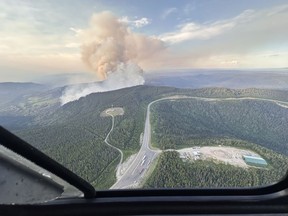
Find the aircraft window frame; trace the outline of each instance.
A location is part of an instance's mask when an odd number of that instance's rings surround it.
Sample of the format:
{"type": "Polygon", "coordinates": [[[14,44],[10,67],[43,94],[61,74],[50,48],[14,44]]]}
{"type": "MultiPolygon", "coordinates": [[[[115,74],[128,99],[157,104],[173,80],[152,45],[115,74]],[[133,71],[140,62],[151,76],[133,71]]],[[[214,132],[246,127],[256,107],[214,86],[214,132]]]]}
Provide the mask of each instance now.
{"type": "MultiPolygon", "coordinates": [[[[94,198],[96,194],[95,188],[89,183],[71,171],[23,140],[13,134],[1,126],[0,127],[0,144],[32,162],[41,167],[61,178],[77,188],[84,193],[84,198],[94,198]]],[[[276,183],[266,186],[252,187],[230,188],[209,188],[205,189],[201,188],[170,189],[155,189],[111,190],[97,190],[97,194],[103,194],[103,192],[113,196],[121,196],[125,195],[132,196],[139,196],[140,193],[142,197],[143,196],[179,196],[177,195],[186,196],[197,196],[202,195],[207,196],[211,195],[228,196],[235,195],[239,196],[258,195],[263,195],[277,192],[288,188],[288,178],[287,173],[283,179],[276,183]]]]}
{"type": "Polygon", "coordinates": [[[95,190],[93,186],[69,170],[46,155],[7,130],[0,126],[0,144],[56,175],[71,184],[84,193],[84,197],[66,198],[60,198],[49,202],[36,204],[6,205],[0,205],[0,211],[7,215],[14,215],[18,212],[29,215],[38,215],[40,211],[42,215],[68,215],[72,213],[76,215],[88,215],[97,212],[97,215],[134,215],[145,214],[149,215],[156,214],[216,214],[230,214],[235,213],[239,214],[254,213],[288,213],[288,177],[287,175],[280,181],[272,185],[262,187],[246,188],[242,188],[182,189],[144,189],[122,190],[95,190]],[[43,210],[47,213],[42,214],[43,210]]]}

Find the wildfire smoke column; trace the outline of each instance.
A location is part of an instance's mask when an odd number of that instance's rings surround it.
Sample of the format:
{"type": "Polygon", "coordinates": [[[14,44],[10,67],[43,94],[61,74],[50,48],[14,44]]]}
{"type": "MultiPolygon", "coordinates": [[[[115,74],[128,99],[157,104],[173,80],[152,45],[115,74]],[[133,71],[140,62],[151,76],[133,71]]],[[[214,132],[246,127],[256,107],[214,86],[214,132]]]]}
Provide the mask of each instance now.
{"type": "Polygon", "coordinates": [[[83,62],[87,65],[89,69],[93,71],[102,82],[91,83],[66,87],[63,94],[60,99],[62,105],[80,98],[95,92],[103,92],[139,85],[143,85],[145,81],[143,77],[143,70],[139,65],[142,61],[146,62],[152,60],[154,54],[159,53],[165,49],[164,42],[156,38],[147,36],[132,32],[125,23],[123,23],[115,16],[110,12],[106,11],[98,14],[94,14],[91,19],[89,28],[83,29],[78,33],[82,41],[81,52],[83,62]]]}
{"type": "Polygon", "coordinates": [[[121,64],[133,63],[139,65],[141,61],[149,59],[156,53],[164,49],[164,43],[160,40],[156,38],[146,36],[132,32],[129,28],[110,12],[106,11],[98,14],[94,14],[91,19],[89,28],[84,30],[81,32],[82,44],[82,60],[90,69],[96,73],[99,79],[104,80],[108,78],[113,73],[117,73],[117,67],[121,64]]]}

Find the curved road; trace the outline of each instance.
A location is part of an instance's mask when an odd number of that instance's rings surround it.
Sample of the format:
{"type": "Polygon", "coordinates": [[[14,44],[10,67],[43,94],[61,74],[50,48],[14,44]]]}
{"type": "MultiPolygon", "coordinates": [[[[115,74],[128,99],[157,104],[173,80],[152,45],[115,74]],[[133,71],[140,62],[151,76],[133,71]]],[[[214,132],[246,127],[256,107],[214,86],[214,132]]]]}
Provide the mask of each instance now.
{"type": "Polygon", "coordinates": [[[118,167],[122,164],[123,160],[123,152],[118,148],[112,145],[108,142],[108,139],[110,135],[114,128],[114,116],[106,111],[106,114],[111,116],[112,118],[112,124],[111,128],[104,141],[107,145],[115,149],[119,152],[121,156],[120,161],[117,167],[118,167]]]}
{"type": "MultiPolygon", "coordinates": [[[[151,105],[157,102],[165,100],[188,99],[195,99],[207,101],[218,101],[241,100],[257,100],[273,102],[279,106],[284,108],[288,108],[288,102],[279,101],[279,100],[256,98],[251,97],[235,98],[208,98],[187,96],[179,95],[167,97],[155,100],[148,104],[147,109],[146,116],[144,133],[143,138],[143,142],[139,151],[133,162],[131,164],[126,170],[122,176],[110,189],[114,189],[137,188],[143,182],[141,182],[144,178],[145,174],[149,167],[151,163],[158,155],[158,154],[162,152],[161,150],[155,150],[150,148],[151,133],[150,116],[150,109],[151,105]]],[[[110,133],[113,129],[113,126],[110,131],[105,140],[105,141],[109,146],[114,147],[106,142],[108,137],[110,133]]],[[[122,150],[118,149],[120,152],[122,150]]],[[[114,122],[113,125],[114,127],[114,122]]]]}

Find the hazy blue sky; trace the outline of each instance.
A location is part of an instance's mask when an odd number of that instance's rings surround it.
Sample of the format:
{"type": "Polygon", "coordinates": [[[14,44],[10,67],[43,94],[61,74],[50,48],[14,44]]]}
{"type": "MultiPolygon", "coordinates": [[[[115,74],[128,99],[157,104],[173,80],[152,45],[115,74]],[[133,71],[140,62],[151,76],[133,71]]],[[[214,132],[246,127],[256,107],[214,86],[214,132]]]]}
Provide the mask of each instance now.
{"type": "Polygon", "coordinates": [[[139,1],[131,0],[107,0],[103,1],[91,0],[30,0],[0,0],[0,81],[13,81],[28,80],[32,78],[52,74],[81,72],[87,70],[81,61],[79,31],[88,27],[91,16],[95,13],[107,10],[114,14],[133,31],[163,40],[167,48],[167,54],[155,63],[143,65],[145,71],[173,68],[275,68],[288,67],[288,0],[177,0],[173,1],[161,0],[143,0],[139,1]]]}

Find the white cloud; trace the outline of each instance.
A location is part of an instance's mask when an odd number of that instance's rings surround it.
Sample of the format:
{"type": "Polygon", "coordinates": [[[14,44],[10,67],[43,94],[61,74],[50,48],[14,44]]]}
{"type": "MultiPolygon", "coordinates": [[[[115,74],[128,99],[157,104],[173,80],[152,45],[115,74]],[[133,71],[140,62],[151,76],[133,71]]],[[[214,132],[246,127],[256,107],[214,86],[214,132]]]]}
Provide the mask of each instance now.
{"type": "MultiPolygon", "coordinates": [[[[66,33],[63,30],[60,34],[55,30],[58,30],[58,25],[53,25],[46,21],[48,15],[42,11],[43,9],[35,7],[30,1],[17,1],[15,2],[2,0],[4,1],[0,1],[0,9],[1,7],[0,18],[1,22],[0,29],[0,54],[7,55],[31,55],[35,54],[39,55],[46,54],[57,54],[65,51],[72,52],[72,48],[76,48],[78,41],[77,35],[80,29],[70,28],[70,30],[75,32],[76,34],[74,34],[67,29],[66,33]]],[[[51,13],[51,19],[49,19],[53,24],[53,17],[51,13]]],[[[3,60],[0,60],[0,63],[3,64],[3,60]]]]}
{"type": "Polygon", "coordinates": [[[230,60],[224,60],[220,62],[220,64],[226,67],[228,66],[229,67],[234,67],[238,65],[238,60],[232,59],[230,60]]]}
{"type": "Polygon", "coordinates": [[[134,21],[136,27],[139,28],[140,28],[149,24],[150,24],[150,20],[148,18],[144,17],[140,19],[134,21]]]}
{"type": "Polygon", "coordinates": [[[119,21],[128,24],[126,25],[130,25],[137,28],[140,28],[145,26],[151,24],[151,20],[145,17],[143,17],[139,19],[135,18],[137,19],[132,19],[127,16],[124,16],[120,18],[119,21]]]}
{"type": "MultiPolygon", "coordinates": [[[[206,40],[215,38],[217,36],[236,33],[241,35],[245,34],[246,39],[254,38],[258,36],[260,41],[262,41],[262,38],[267,38],[267,35],[271,36],[273,34],[278,37],[282,37],[277,35],[277,31],[283,33],[288,33],[287,25],[286,25],[288,17],[288,5],[284,5],[268,9],[256,11],[252,10],[246,10],[237,16],[229,19],[203,23],[187,22],[183,24],[176,26],[176,31],[169,32],[159,35],[159,38],[168,43],[173,44],[179,43],[190,40],[206,40]],[[250,32],[254,32],[256,34],[250,36],[247,34],[250,32]],[[274,32],[270,31],[273,29],[274,32]]],[[[235,35],[237,38],[239,37],[235,35]]]]}
{"type": "Polygon", "coordinates": [[[177,8],[173,7],[171,8],[169,8],[165,10],[161,16],[162,19],[165,19],[172,14],[177,12],[179,10],[177,8]]]}
{"type": "Polygon", "coordinates": [[[73,42],[65,44],[65,47],[68,48],[78,48],[82,45],[80,43],[76,43],[73,42]]]}
{"type": "Polygon", "coordinates": [[[160,35],[159,38],[166,42],[173,44],[173,43],[177,43],[189,40],[199,39],[202,40],[206,40],[222,34],[233,28],[238,25],[238,24],[247,22],[251,19],[253,15],[253,11],[251,10],[247,10],[245,11],[239,15],[231,19],[225,20],[216,21],[211,23],[201,24],[196,23],[192,22],[185,23],[177,26],[177,30],[160,35]]]}
{"type": "Polygon", "coordinates": [[[178,30],[174,32],[170,32],[162,35],[161,34],[159,38],[164,41],[172,44],[181,42],[194,39],[198,39],[202,40],[209,39],[223,33],[224,32],[234,27],[236,23],[230,22],[232,23],[215,23],[208,25],[202,25],[191,22],[184,25],[178,30]]]}
{"type": "Polygon", "coordinates": [[[279,13],[288,12],[288,5],[279,5],[281,6],[277,6],[272,9],[274,10],[268,11],[267,10],[267,15],[270,16],[272,16],[279,13]]]}
{"type": "Polygon", "coordinates": [[[82,29],[71,27],[69,29],[76,34],[74,35],[78,37],[81,33],[82,31],[82,29]]]}
{"type": "Polygon", "coordinates": [[[170,44],[169,49],[171,55],[159,62],[159,67],[177,68],[198,68],[267,68],[288,67],[288,56],[287,52],[288,48],[287,38],[288,34],[288,5],[283,5],[260,10],[246,10],[237,16],[228,19],[202,23],[187,22],[181,25],[176,26],[176,30],[163,34],[158,37],[170,44]]]}

